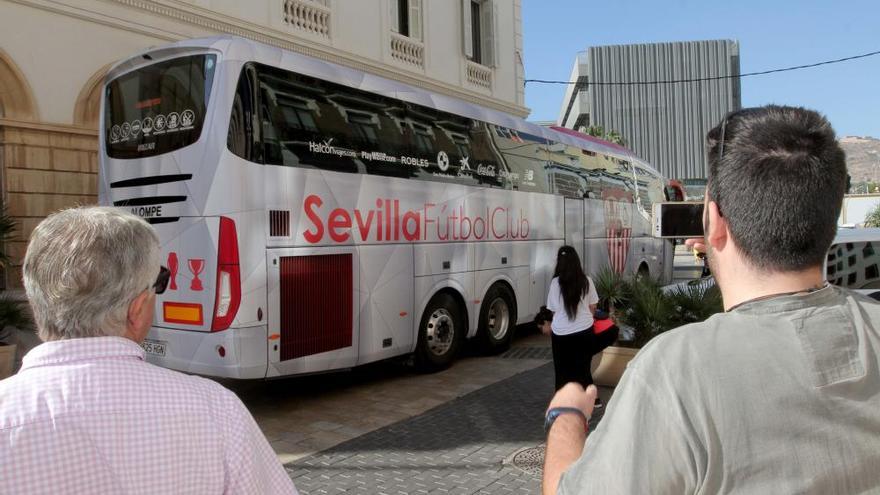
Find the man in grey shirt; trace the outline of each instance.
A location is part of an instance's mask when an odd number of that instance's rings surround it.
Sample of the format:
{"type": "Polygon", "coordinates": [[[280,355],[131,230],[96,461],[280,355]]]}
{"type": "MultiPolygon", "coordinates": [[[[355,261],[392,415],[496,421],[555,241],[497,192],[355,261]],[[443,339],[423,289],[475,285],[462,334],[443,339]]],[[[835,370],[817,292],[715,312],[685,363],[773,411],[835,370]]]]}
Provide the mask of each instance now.
{"type": "Polygon", "coordinates": [[[834,237],[847,180],[845,157],[828,122],[818,113],[800,108],[770,106],[734,112],[708,134],[709,177],[704,218],[705,238],[688,243],[705,253],[723,296],[725,312],[659,336],[642,349],[628,367],[597,430],[586,437],[584,425],[591,412],[596,390],[569,383],[556,394],[547,412],[551,420],[545,464],[544,493],[587,493],[678,494],[685,493],[850,494],[880,491],[880,303],[824,282],[825,255],[834,237]]]}

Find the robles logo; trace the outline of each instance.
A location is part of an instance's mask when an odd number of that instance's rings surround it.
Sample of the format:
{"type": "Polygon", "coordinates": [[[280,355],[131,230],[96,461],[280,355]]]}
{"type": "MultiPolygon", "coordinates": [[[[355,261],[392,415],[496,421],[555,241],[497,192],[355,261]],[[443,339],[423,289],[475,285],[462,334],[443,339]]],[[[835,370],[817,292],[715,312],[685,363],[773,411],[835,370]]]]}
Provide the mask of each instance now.
{"type": "Polygon", "coordinates": [[[326,233],[335,242],[347,242],[353,238],[361,242],[384,241],[444,241],[525,239],[529,237],[530,225],[521,208],[515,214],[510,207],[488,206],[476,213],[466,210],[464,204],[451,207],[446,204],[423,203],[420,207],[401,211],[399,199],[376,199],[376,207],[368,210],[335,208],[327,212],[323,209],[324,201],[319,195],[306,196],[303,206],[305,215],[311,225],[303,233],[305,240],[313,245],[322,242],[326,233]]]}

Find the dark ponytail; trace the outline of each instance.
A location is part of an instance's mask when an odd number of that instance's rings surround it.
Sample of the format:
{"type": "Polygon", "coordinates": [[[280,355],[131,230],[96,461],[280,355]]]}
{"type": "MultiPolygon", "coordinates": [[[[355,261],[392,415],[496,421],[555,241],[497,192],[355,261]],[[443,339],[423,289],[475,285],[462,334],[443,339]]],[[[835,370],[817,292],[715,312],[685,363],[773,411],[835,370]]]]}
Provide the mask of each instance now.
{"type": "Polygon", "coordinates": [[[567,245],[560,248],[557,255],[557,261],[553,276],[557,278],[560,288],[566,313],[571,321],[574,319],[577,313],[578,306],[582,298],[589,291],[589,282],[583,271],[579,257],[576,250],[572,247],[567,245]]]}

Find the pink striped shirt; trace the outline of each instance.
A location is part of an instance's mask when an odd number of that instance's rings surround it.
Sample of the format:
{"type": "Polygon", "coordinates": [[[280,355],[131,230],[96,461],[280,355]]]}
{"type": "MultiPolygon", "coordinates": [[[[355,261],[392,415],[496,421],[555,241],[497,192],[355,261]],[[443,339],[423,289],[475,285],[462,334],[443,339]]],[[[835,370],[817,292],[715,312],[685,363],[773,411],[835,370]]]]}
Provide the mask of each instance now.
{"type": "Polygon", "coordinates": [[[234,394],[213,381],[168,370],[144,362],[144,351],[133,341],[117,337],[98,337],[47,342],[31,350],[25,357],[20,373],[0,382],[0,494],[84,493],[141,494],[177,493],[208,494],[296,494],[296,489],[247,409],[234,394]]]}

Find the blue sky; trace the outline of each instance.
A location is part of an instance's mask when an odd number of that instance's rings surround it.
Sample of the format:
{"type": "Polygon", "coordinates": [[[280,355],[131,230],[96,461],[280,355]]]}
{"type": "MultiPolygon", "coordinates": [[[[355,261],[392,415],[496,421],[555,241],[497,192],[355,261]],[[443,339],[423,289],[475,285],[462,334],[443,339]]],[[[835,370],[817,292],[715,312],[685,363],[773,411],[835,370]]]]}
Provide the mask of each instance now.
{"type": "MultiPolygon", "coordinates": [[[[880,1],[876,0],[739,0],[720,2],[689,0],[606,0],[601,2],[581,0],[522,0],[526,78],[567,80],[577,53],[589,46],[730,38],[739,42],[742,73],[813,63],[880,50],[880,1]]],[[[854,135],[880,137],[880,54],[872,57],[826,66],[783,73],[749,77],[742,79],[742,104],[747,107],[772,103],[798,105],[816,109],[827,115],[839,136],[854,135]]],[[[528,120],[556,120],[564,93],[564,86],[529,83],[526,87],[526,105],[533,110],[528,120]]]]}

